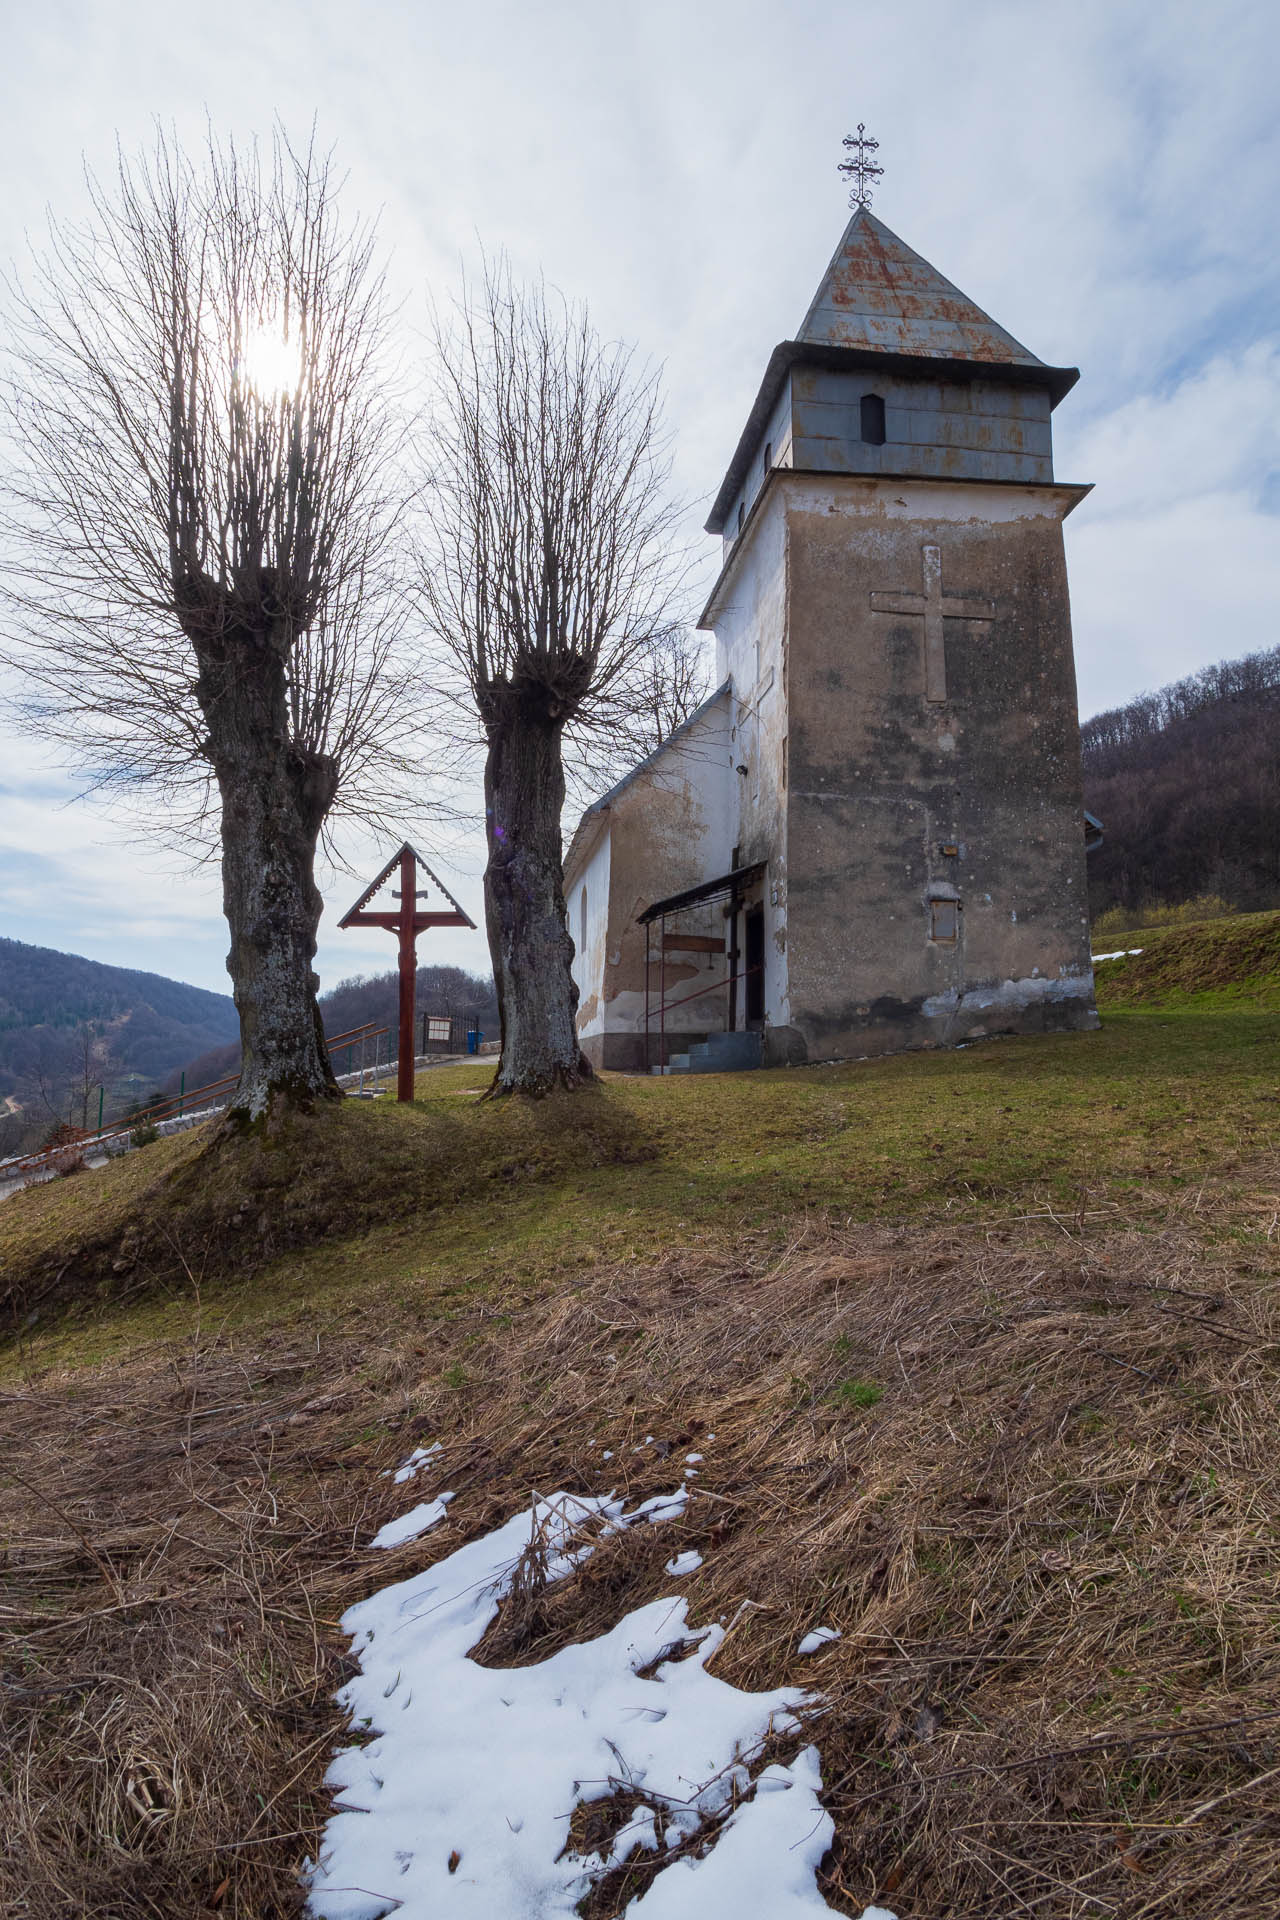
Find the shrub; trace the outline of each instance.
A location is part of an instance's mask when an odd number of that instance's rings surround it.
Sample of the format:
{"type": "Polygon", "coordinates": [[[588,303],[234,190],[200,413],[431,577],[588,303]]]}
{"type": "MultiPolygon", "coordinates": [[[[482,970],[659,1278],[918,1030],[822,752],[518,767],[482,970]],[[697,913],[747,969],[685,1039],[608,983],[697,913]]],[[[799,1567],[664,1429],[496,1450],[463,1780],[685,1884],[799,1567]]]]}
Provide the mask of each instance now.
{"type": "Polygon", "coordinates": [[[877,1404],[883,1396],[883,1388],[875,1382],[852,1378],[839,1383],[832,1391],[831,1398],[837,1405],[849,1408],[867,1409],[877,1404]]]}
{"type": "Polygon", "coordinates": [[[1108,909],[1092,921],[1093,936],[1122,933],[1141,928],[1189,925],[1230,915],[1239,911],[1234,905],[1217,895],[1199,895],[1180,903],[1149,903],[1132,909],[1116,906],[1108,909]]]}

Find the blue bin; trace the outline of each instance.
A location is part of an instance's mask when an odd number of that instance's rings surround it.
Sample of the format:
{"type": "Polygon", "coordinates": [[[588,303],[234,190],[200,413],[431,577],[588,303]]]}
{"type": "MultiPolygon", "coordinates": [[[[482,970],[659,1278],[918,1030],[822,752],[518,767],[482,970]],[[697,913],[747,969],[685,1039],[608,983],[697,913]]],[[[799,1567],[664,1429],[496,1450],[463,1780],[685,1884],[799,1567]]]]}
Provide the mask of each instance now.
{"type": "Polygon", "coordinates": [[[483,1033],[476,1029],[470,1029],[467,1034],[467,1052],[472,1055],[477,1054],[479,1045],[484,1037],[483,1033]]]}

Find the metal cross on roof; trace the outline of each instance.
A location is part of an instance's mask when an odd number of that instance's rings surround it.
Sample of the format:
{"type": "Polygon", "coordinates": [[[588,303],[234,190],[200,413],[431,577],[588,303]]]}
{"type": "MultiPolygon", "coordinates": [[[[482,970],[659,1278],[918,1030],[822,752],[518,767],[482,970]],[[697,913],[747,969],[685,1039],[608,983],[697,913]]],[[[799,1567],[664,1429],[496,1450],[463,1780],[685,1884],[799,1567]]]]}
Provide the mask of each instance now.
{"type": "Polygon", "coordinates": [[[878,151],[879,141],[865,133],[865,124],[859,122],[856,136],[844,136],[843,146],[857,156],[840,161],[837,170],[851,179],[850,206],[868,206],[871,200],[873,183],[883,175],[884,168],[870,157],[878,151]]]}

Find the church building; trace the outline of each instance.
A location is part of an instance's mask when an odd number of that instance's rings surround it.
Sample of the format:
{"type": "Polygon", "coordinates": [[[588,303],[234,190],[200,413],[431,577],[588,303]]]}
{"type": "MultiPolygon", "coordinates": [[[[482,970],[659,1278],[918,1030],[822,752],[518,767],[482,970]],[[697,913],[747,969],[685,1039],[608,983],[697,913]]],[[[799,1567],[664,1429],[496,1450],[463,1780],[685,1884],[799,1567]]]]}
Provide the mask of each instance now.
{"type": "Polygon", "coordinates": [[[715,634],[718,688],[682,728],[584,813],[566,855],[565,898],[576,955],[581,1046],[598,1068],[683,1071],[815,1061],[1095,1025],[1085,871],[1085,826],[1063,522],[1089,488],[1054,481],[1051,415],[1079,375],[1039,360],[870,213],[864,191],[796,336],[775,347],[706,526],[722,540],[722,565],[700,624],[715,634]]]}

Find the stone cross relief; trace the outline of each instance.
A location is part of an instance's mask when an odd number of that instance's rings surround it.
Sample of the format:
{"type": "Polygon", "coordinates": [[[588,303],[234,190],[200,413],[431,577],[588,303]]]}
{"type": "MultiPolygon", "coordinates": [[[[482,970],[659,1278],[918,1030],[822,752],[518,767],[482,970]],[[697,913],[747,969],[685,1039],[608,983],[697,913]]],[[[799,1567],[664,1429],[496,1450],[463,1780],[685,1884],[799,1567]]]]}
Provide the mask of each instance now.
{"type": "Polygon", "coordinates": [[[950,596],[943,592],[941,550],[936,545],[922,545],[923,581],[924,591],[898,593],[870,592],[872,611],[902,615],[923,616],[924,627],[925,697],[928,703],[941,704],[947,700],[944,620],[951,617],[989,623],[995,616],[995,605],[990,600],[950,596]]]}

